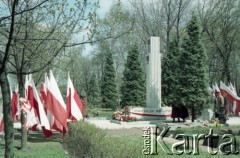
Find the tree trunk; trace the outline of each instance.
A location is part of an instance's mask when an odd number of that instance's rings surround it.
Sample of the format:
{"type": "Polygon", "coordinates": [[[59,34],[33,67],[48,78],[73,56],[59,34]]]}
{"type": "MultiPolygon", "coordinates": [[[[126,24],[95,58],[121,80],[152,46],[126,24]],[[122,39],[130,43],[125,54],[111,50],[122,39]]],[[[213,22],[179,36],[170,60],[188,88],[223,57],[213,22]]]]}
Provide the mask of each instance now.
{"type": "MultiPolygon", "coordinates": [[[[26,119],[25,115],[21,109],[21,137],[22,135],[21,140],[21,150],[26,150],[27,148],[27,131],[24,127],[24,122],[25,124],[26,119]]],[[[24,89],[23,82],[24,84],[23,79],[23,75],[19,74],[18,77],[19,91],[19,95],[20,97],[24,97],[24,89]]]]}
{"type": "Polygon", "coordinates": [[[193,104],[191,111],[192,109],[192,120],[190,121],[194,122],[195,116],[195,109],[193,104]]]}
{"type": "Polygon", "coordinates": [[[12,118],[11,114],[12,114],[11,104],[10,99],[11,101],[10,94],[10,89],[6,73],[2,73],[1,76],[1,83],[0,81],[2,91],[3,107],[4,122],[5,134],[5,158],[13,158],[14,156],[13,148],[14,149],[13,143],[14,139],[13,140],[14,131],[12,118]]]}
{"type": "Polygon", "coordinates": [[[21,109],[21,137],[22,135],[21,140],[21,150],[26,150],[27,148],[27,131],[24,127],[25,119],[26,121],[25,115],[21,109]]]}

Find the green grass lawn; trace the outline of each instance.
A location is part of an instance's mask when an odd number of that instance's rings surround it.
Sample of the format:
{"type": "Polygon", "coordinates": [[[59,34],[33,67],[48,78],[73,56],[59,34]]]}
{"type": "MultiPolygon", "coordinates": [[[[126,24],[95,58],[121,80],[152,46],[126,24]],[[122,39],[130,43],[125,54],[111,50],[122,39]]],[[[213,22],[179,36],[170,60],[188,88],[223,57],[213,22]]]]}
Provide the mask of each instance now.
{"type": "MultiPolygon", "coordinates": [[[[224,155],[218,152],[216,155],[211,155],[208,151],[201,148],[200,147],[199,154],[200,155],[194,155],[190,154],[190,155],[183,153],[182,155],[178,155],[174,154],[173,155],[169,155],[163,151],[161,147],[158,144],[157,146],[157,155],[144,155],[140,156],[140,157],[147,158],[160,158],[158,157],[165,158],[172,158],[176,157],[183,158],[195,158],[193,157],[202,158],[209,158],[214,157],[218,158],[231,157],[236,158],[240,156],[240,154],[234,155],[232,154],[228,155],[224,155]]],[[[134,152],[137,153],[135,152],[141,153],[143,148],[143,137],[135,135],[130,135],[132,136],[124,136],[120,138],[118,137],[117,136],[116,141],[117,139],[121,139],[125,141],[126,141],[126,145],[129,144],[135,144],[140,149],[134,152]]],[[[171,147],[173,145],[168,142],[166,142],[166,144],[170,149],[171,147]]],[[[236,136],[237,141],[239,141],[240,143],[240,137],[236,136]]],[[[138,158],[140,154],[135,154],[138,155],[138,156],[135,157],[138,158]]],[[[219,149],[215,149],[213,150],[217,150],[219,149]]]]}
{"type": "Polygon", "coordinates": [[[110,118],[112,117],[112,115],[115,111],[111,109],[107,108],[90,108],[89,107],[88,112],[89,117],[93,117],[94,118],[94,114],[98,114],[98,116],[96,116],[95,117],[105,117],[110,118]]]}
{"type": "MultiPolygon", "coordinates": [[[[54,134],[51,138],[47,140],[43,135],[39,133],[40,134],[33,134],[29,135],[28,140],[27,146],[28,146],[27,150],[19,150],[21,145],[21,141],[19,136],[15,136],[14,145],[14,158],[69,158],[68,154],[65,154],[65,150],[63,148],[62,144],[60,143],[61,139],[61,135],[60,137],[59,134],[54,134]]],[[[0,140],[0,158],[3,158],[4,156],[4,141],[0,140]]]]}

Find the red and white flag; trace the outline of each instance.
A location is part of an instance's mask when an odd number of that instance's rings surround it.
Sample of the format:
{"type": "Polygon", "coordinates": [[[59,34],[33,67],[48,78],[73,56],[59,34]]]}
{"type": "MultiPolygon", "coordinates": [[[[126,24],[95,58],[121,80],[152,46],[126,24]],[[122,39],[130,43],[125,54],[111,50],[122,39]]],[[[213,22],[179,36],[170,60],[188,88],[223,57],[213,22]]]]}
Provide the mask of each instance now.
{"type": "Polygon", "coordinates": [[[68,74],[68,79],[67,96],[67,115],[69,120],[73,121],[77,121],[83,119],[82,111],[83,109],[83,105],[81,100],[77,92],[74,87],[69,75],[68,74]]]}
{"type": "Polygon", "coordinates": [[[25,94],[27,95],[27,97],[26,99],[28,100],[30,107],[31,108],[25,108],[29,111],[26,111],[27,118],[26,120],[27,122],[31,122],[32,123],[28,123],[26,124],[31,124],[31,126],[33,122],[37,122],[31,127],[28,126],[28,128],[33,128],[31,129],[35,131],[37,130],[37,126],[39,122],[36,109],[34,107],[34,101],[33,88],[34,84],[32,80],[32,76],[31,74],[26,77],[25,88],[28,88],[25,90],[25,94]],[[27,120],[30,119],[32,120],[27,120]],[[35,119],[34,117],[35,115],[35,119]]]}
{"type": "Polygon", "coordinates": [[[230,81],[229,88],[236,94],[237,94],[236,89],[232,84],[230,81]]]}
{"type": "Polygon", "coordinates": [[[65,135],[68,129],[67,126],[67,117],[66,106],[63,99],[54,76],[53,75],[51,69],[50,72],[50,79],[48,87],[47,95],[46,106],[47,110],[54,116],[54,120],[55,118],[60,123],[62,127],[58,130],[65,135]]]}
{"type": "Polygon", "coordinates": [[[53,129],[57,131],[61,131],[60,132],[63,130],[63,126],[55,119],[54,118],[54,117],[48,109],[47,110],[46,104],[47,98],[48,88],[49,82],[50,82],[48,77],[46,73],[45,75],[45,82],[41,84],[40,89],[40,91],[41,99],[45,107],[45,111],[47,115],[48,120],[50,124],[51,129],[53,129]]]}
{"type": "Polygon", "coordinates": [[[227,97],[230,101],[231,102],[233,103],[233,112],[237,115],[239,115],[240,109],[240,99],[234,91],[230,89],[231,88],[227,86],[222,82],[220,83],[221,87],[221,93],[225,94],[223,93],[225,93],[227,97]]]}
{"type": "Polygon", "coordinates": [[[231,102],[239,100],[239,97],[227,86],[221,81],[220,84],[220,90],[222,94],[226,94],[227,97],[231,102]]]}
{"type": "Polygon", "coordinates": [[[31,77],[29,82],[30,82],[32,86],[33,98],[33,105],[32,105],[35,110],[35,114],[36,113],[41,127],[46,138],[50,137],[52,134],[52,133],[48,119],[45,112],[44,108],[37,91],[33,80],[32,79],[31,77]]]}
{"type": "MultiPolygon", "coordinates": [[[[17,117],[18,111],[18,91],[16,87],[15,86],[15,91],[12,91],[10,86],[10,94],[12,113],[12,121],[14,122],[18,120],[18,115],[17,117]]],[[[4,131],[4,120],[2,111],[1,110],[2,115],[1,113],[0,124],[0,133],[4,131]]]]}

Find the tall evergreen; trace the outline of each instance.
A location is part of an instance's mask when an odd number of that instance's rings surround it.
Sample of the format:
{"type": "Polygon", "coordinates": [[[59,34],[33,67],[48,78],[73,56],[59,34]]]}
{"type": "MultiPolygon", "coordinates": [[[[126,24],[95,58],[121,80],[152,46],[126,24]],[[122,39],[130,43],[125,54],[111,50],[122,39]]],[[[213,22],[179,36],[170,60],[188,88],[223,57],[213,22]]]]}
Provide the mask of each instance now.
{"type": "Polygon", "coordinates": [[[179,59],[180,53],[179,42],[176,38],[172,41],[170,42],[169,47],[169,52],[166,54],[164,54],[163,62],[162,81],[162,100],[164,105],[170,106],[174,104],[177,106],[179,105],[178,100],[179,102],[179,93],[178,95],[177,90],[179,83],[179,76],[178,74],[180,70],[181,65],[179,65],[179,59]]]}
{"type": "Polygon", "coordinates": [[[181,70],[180,73],[179,95],[181,95],[181,102],[187,106],[192,112],[192,121],[194,121],[196,113],[194,112],[199,112],[201,111],[208,100],[209,95],[208,86],[209,80],[207,76],[207,56],[201,44],[200,29],[196,15],[193,14],[191,19],[187,27],[187,37],[185,37],[183,41],[181,54],[180,59],[181,70]]]}
{"type": "Polygon", "coordinates": [[[109,51],[107,54],[105,63],[103,73],[101,89],[102,105],[103,108],[110,108],[115,109],[115,108],[117,104],[117,93],[115,77],[115,71],[113,63],[112,53],[109,51]]]}
{"type": "Polygon", "coordinates": [[[136,45],[132,47],[128,53],[127,60],[125,65],[125,69],[123,73],[123,84],[121,88],[122,100],[122,104],[123,106],[127,105],[138,106],[146,106],[146,84],[145,75],[142,67],[139,60],[139,52],[137,47],[136,45]]]}
{"type": "Polygon", "coordinates": [[[89,86],[88,95],[87,100],[88,98],[88,103],[89,103],[94,106],[98,105],[99,101],[99,88],[97,82],[96,76],[97,75],[93,74],[92,75],[89,82],[89,86]]]}

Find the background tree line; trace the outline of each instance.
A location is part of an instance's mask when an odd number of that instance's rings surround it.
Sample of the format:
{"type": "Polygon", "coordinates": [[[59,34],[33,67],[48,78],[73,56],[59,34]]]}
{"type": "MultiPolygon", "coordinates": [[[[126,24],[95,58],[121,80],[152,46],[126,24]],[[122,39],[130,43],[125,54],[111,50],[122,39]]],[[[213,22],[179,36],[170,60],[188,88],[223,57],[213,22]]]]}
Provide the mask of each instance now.
{"type": "MultiPolygon", "coordinates": [[[[119,31],[125,28],[130,28],[127,26],[130,22],[134,22],[133,28],[129,33],[122,36],[120,38],[107,40],[94,45],[95,51],[91,56],[98,68],[96,74],[97,80],[101,82],[102,73],[106,55],[103,55],[105,51],[109,50],[112,52],[116,76],[116,81],[118,96],[121,96],[120,88],[123,82],[124,63],[126,63],[128,51],[131,46],[135,41],[138,45],[140,53],[139,58],[144,69],[146,66],[146,53],[148,53],[147,42],[150,36],[159,36],[161,40],[161,51],[163,58],[163,88],[168,85],[164,81],[167,77],[165,72],[166,67],[169,54],[173,51],[170,47],[172,41],[174,40],[179,43],[182,43],[183,39],[187,34],[186,27],[191,18],[192,13],[193,11],[198,20],[198,24],[200,28],[201,44],[202,42],[203,49],[207,56],[206,60],[208,69],[207,70],[209,85],[210,87],[212,83],[222,81],[235,83],[237,90],[239,90],[239,54],[238,43],[240,35],[239,34],[239,17],[240,11],[238,7],[240,3],[238,0],[233,2],[220,0],[212,1],[208,0],[200,1],[178,0],[162,0],[146,1],[142,0],[138,1],[134,0],[130,0],[128,5],[121,3],[121,1],[116,1],[109,11],[99,22],[98,29],[103,31],[107,26],[110,30],[119,31]],[[112,21],[116,22],[116,19],[122,19],[113,24],[107,21],[112,21]]],[[[169,106],[167,103],[169,99],[166,100],[166,105],[169,106]]],[[[174,72],[174,68],[169,69],[174,72]]]]}

